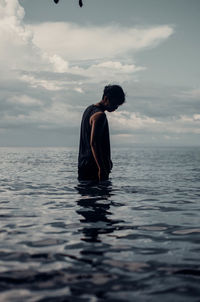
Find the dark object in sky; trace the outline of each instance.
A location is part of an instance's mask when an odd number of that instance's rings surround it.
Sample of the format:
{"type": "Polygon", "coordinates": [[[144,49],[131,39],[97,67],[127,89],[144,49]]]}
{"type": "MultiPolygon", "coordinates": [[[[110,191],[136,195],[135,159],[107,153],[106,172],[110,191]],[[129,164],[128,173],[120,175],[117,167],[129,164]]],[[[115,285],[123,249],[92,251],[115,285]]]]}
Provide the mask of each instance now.
{"type": "MultiPolygon", "coordinates": [[[[83,4],[82,0],[79,0],[79,6],[82,7],[83,5],[83,4]]],[[[59,1],[60,0],[55,0],[53,1],[57,4],[59,1]]]]}

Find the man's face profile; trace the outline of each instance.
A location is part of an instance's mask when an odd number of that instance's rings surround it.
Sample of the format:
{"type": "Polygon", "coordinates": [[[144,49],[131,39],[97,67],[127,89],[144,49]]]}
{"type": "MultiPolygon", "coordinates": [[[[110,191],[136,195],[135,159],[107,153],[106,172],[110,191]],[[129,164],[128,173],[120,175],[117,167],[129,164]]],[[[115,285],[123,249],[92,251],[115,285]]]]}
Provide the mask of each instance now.
{"type": "Polygon", "coordinates": [[[108,103],[107,110],[108,112],[112,112],[118,109],[119,105],[113,102],[111,102],[108,98],[108,103]]]}

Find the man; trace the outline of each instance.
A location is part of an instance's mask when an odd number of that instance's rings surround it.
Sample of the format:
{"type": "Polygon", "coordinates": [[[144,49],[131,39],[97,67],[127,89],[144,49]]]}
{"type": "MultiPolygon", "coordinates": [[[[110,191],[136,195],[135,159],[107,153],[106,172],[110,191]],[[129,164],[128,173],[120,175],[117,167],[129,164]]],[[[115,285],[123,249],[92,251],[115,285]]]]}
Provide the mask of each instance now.
{"type": "Polygon", "coordinates": [[[80,139],[79,151],[78,166],[78,180],[87,180],[100,181],[107,180],[111,171],[112,167],[111,154],[110,149],[110,145],[109,130],[108,123],[105,111],[112,112],[125,102],[125,96],[124,92],[120,86],[116,85],[109,85],[104,88],[102,100],[95,105],[91,105],[87,107],[83,115],[81,124],[80,139]]]}

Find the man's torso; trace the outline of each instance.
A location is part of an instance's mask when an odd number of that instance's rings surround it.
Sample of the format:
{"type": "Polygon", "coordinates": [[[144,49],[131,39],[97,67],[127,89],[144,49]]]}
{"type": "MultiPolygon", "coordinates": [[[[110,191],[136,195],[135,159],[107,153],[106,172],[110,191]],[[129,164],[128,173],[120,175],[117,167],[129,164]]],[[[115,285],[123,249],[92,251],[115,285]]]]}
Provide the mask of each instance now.
{"type": "MultiPolygon", "coordinates": [[[[99,112],[103,112],[100,106],[92,105],[88,106],[83,114],[81,125],[80,138],[79,152],[78,167],[81,168],[85,168],[93,166],[97,166],[93,156],[90,144],[91,130],[90,118],[96,113],[99,112]]],[[[102,135],[100,139],[99,144],[101,146],[104,158],[105,158],[105,164],[106,166],[110,166],[110,146],[109,131],[108,122],[105,114],[105,122],[103,126],[102,124],[103,129],[102,130],[102,135]]]]}

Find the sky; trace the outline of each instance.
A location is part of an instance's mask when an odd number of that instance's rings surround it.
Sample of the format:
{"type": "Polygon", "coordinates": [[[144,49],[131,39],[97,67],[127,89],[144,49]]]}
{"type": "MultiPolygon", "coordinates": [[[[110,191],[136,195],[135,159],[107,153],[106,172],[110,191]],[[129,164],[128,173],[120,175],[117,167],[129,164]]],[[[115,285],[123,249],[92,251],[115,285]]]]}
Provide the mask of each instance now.
{"type": "Polygon", "coordinates": [[[56,5],[53,0],[0,0],[0,147],[19,146],[78,146],[81,117],[84,110],[88,105],[97,103],[101,99],[104,86],[108,84],[120,84],[126,93],[126,103],[113,113],[107,113],[110,129],[112,144],[122,146],[133,145],[156,146],[200,146],[200,62],[199,58],[200,42],[199,36],[200,16],[200,0],[83,0],[84,6],[80,8],[77,0],[62,0],[56,5]]]}

